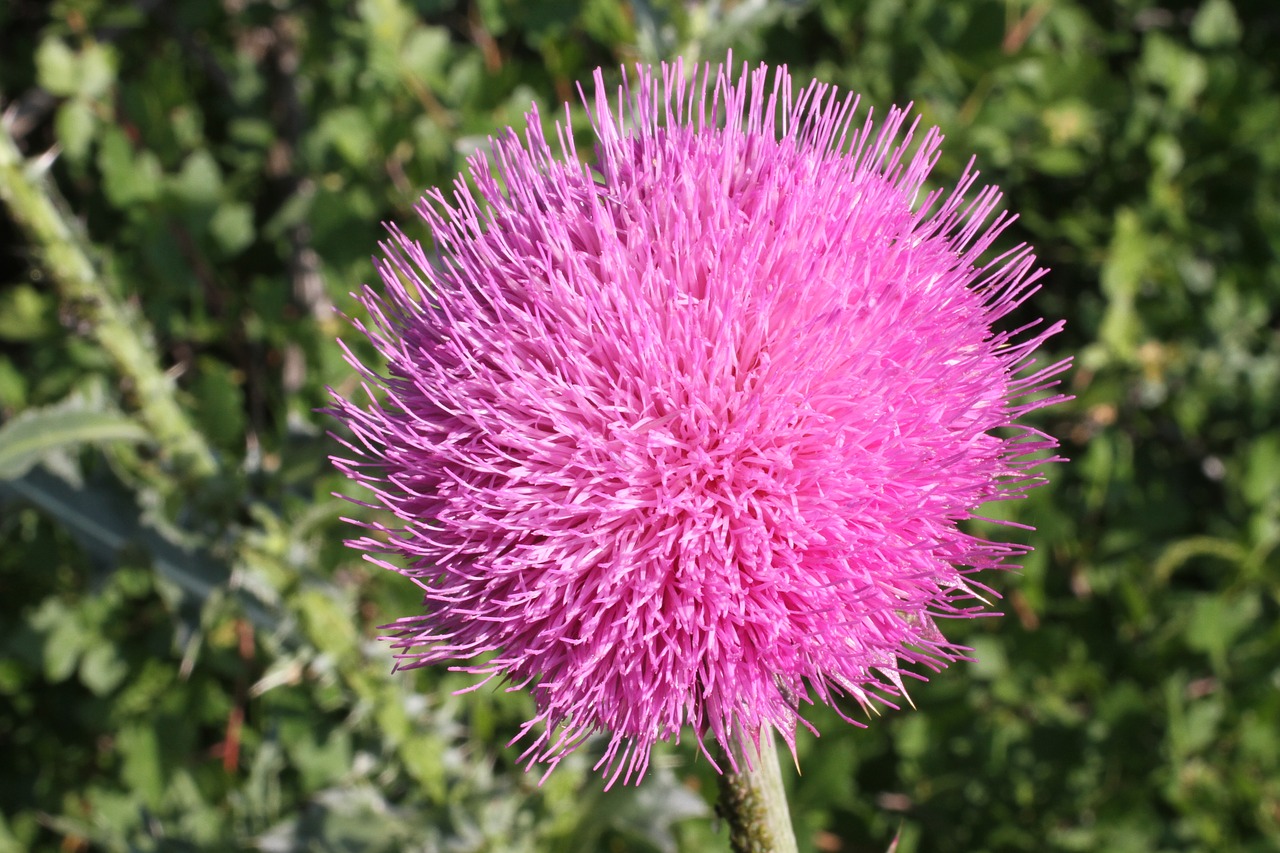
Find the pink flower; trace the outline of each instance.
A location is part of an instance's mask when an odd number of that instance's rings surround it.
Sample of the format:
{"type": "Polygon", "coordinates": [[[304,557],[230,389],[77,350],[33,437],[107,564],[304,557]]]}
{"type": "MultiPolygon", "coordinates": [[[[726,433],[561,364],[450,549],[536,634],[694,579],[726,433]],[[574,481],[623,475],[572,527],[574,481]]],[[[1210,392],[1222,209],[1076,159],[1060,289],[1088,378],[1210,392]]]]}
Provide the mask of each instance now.
{"type": "Polygon", "coordinates": [[[772,727],[793,747],[802,704],[848,696],[865,706],[905,697],[902,679],[964,657],[938,630],[937,619],[982,613],[974,572],[1004,565],[1027,547],[981,540],[959,526],[987,501],[1012,498],[1041,481],[1035,470],[1057,442],[1016,419],[1039,406],[1065,361],[1036,371],[1031,353],[1060,326],[992,327],[1034,292],[1043,273],[1026,245],[985,260],[1012,216],[995,213],[1001,196],[969,170],[950,192],[923,190],[943,138],[935,127],[911,150],[916,127],[900,109],[853,127],[856,99],[815,81],[795,96],[786,69],[687,71],[679,64],[643,69],[611,99],[598,71],[589,105],[595,136],[590,168],[558,124],[559,156],[545,140],[537,112],[474,159],[450,196],[435,190],[417,206],[435,245],[429,250],[393,225],[377,264],[383,287],[358,294],[371,322],[353,321],[387,361],[386,375],[347,353],[370,387],[368,404],[337,398],[334,412],[355,437],[336,466],[368,489],[390,518],[351,543],[422,587],[424,611],[394,623],[400,668],[461,660],[457,668],[532,691],[539,711],[516,738],[529,740],[521,761],[554,765],[593,732],[610,733],[600,768],[611,783],[641,778],[656,740],[678,739],[687,724],[705,753],[708,737],[725,747],[731,765],[750,757],[763,727],[772,727]]]}

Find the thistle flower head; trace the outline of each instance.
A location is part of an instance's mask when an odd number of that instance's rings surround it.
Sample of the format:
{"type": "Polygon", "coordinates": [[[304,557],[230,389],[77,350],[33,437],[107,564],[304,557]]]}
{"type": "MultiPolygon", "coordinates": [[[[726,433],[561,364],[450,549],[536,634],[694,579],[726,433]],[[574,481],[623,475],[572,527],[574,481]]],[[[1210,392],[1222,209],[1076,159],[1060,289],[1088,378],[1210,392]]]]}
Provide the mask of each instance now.
{"type": "Polygon", "coordinates": [[[522,730],[525,762],[553,765],[595,731],[609,734],[599,766],[610,783],[642,777],[653,745],[690,729],[701,747],[718,741],[733,766],[749,758],[764,726],[792,744],[806,702],[897,705],[904,680],[964,656],[937,628],[938,618],[974,616],[983,610],[975,572],[1005,565],[1025,547],[986,541],[960,527],[984,503],[1016,496],[1039,481],[1035,469],[1057,443],[1017,419],[1054,399],[1041,394],[1065,363],[1036,370],[1031,354],[1058,326],[1001,330],[998,323],[1035,290],[1042,273],[1025,245],[991,259],[993,241],[1011,220],[971,168],[951,190],[925,192],[943,138],[936,128],[919,135],[902,110],[854,124],[856,99],[816,82],[795,93],[785,69],[686,68],[678,63],[638,72],[612,94],[598,71],[588,107],[595,143],[585,159],[562,124],[554,152],[536,112],[472,160],[450,195],[435,190],[419,204],[430,248],[392,225],[377,263],[382,285],[358,293],[370,322],[355,321],[387,363],[371,368],[347,352],[370,392],[364,403],[335,396],[334,412],[353,436],[336,466],[371,491],[382,513],[353,544],[422,587],[423,611],[396,621],[392,639],[402,668],[441,662],[533,692],[539,711],[522,730]]]}

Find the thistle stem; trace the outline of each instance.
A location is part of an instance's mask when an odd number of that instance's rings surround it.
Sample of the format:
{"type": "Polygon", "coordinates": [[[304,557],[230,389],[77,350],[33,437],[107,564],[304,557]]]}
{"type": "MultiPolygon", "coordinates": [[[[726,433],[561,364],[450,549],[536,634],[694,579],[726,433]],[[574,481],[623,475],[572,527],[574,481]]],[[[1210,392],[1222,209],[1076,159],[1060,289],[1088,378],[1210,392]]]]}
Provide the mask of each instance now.
{"type": "Polygon", "coordinates": [[[149,328],[137,308],[122,298],[120,285],[107,269],[94,262],[96,253],[86,234],[46,175],[47,163],[42,166],[24,160],[4,121],[0,120],[0,199],[39,256],[44,271],[50,276],[64,303],[79,311],[102,349],[107,353],[136,396],[138,415],[172,457],[180,472],[194,479],[207,479],[218,471],[213,451],[174,397],[174,384],[159,363],[149,328]]]}
{"type": "Polygon", "coordinates": [[[735,853],[796,853],[797,847],[772,732],[765,728],[760,739],[759,755],[754,758],[754,769],[726,773],[720,777],[720,802],[718,810],[729,826],[731,847],[735,853]]]}

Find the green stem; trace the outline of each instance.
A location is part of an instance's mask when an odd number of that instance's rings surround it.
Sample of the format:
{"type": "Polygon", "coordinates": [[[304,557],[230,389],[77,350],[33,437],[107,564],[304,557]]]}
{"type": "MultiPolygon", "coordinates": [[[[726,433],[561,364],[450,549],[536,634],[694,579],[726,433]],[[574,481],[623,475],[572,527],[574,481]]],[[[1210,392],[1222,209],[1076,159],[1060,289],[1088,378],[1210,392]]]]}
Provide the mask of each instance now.
{"type": "Polygon", "coordinates": [[[124,378],[135,396],[139,416],[161,446],[172,455],[172,462],[181,474],[196,480],[211,478],[217,471],[216,459],[205,439],[175,400],[173,380],[159,366],[150,330],[137,308],[120,298],[121,289],[109,272],[94,265],[94,248],[41,166],[25,161],[6,124],[0,120],[0,198],[40,258],[42,267],[56,285],[63,304],[72,307],[87,321],[93,335],[124,378]]]}
{"type": "Polygon", "coordinates": [[[734,773],[726,773],[720,777],[721,798],[718,811],[728,824],[732,849],[737,853],[796,853],[797,847],[772,732],[766,727],[761,735],[760,754],[753,757],[753,769],[734,773]]]}

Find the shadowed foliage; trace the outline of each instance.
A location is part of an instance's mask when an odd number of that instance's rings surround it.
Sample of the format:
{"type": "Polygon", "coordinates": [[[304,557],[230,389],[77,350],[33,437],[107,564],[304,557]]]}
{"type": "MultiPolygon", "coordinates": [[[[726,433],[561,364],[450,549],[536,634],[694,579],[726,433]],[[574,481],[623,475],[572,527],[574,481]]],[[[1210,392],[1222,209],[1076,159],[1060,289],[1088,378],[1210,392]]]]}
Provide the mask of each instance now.
{"type": "MultiPolygon", "coordinates": [[[[822,738],[798,737],[801,775],[787,774],[800,848],[814,851],[1006,851],[1275,850],[1280,837],[1280,267],[1280,14],[1274,3],[1041,0],[590,1],[580,4],[507,0],[54,0],[8,0],[0,15],[0,703],[0,850],[726,850],[729,842],[713,816],[714,778],[692,741],[658,748],[644,785],[605,792],[589,769],[606,745],[590,741],[539,788],[506,745],[535,712],[527,695],[492,688],[454,697],[472,678],[437,668],[393,675],[377,626],[420,605],[413,587],[343,548],[342,478],[330,468],[326,385],[349,396],[358,382],[335,342],[342,312],[362,316],[349,292],[377,276],[370,261],[386,219],[406,223],[421,192],[453,181],[469,155],[536,102],[550,119],[596,67],[667,58],[786,62],[797,79],[819,78],[857,92],[878,114],[907,102],[948,137],[932,180],[954,184],[971,156],[1020,215],[1001,248],[1028,240],[1051,271],[1044,290],[1006,321],[1066,317],[1045,358],[1075,357],[1065,388],[1077,399],[1030,416],[1064,443],[1051,485],[989,511],[1038,529],[1016,537],[1036,547],[1019,574],[987,574],[1006,615],[945,626],[973,655],[911,693],[919,709],[887,712],[859,731],[814,708],[822,738]]],[[[1001,538],[1009,531],[976,523],[973,533],[1001,538]]]]}

